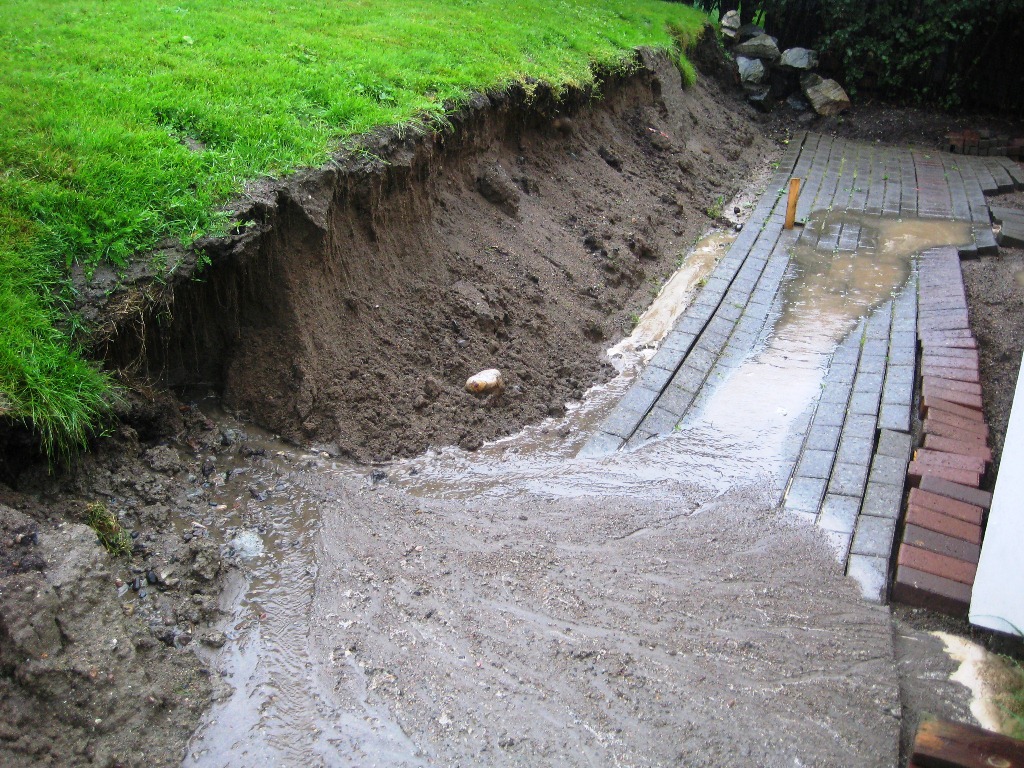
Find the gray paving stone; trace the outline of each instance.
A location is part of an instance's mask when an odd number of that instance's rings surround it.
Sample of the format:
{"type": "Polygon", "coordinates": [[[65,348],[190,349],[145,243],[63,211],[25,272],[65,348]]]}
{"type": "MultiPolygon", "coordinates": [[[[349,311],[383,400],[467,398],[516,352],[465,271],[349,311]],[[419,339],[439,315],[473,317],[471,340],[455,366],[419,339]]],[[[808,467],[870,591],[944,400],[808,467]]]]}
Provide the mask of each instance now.
{"type": "Polygon", "coordinates": [[[716,358],[730,337],[734,326],[730,326],[729,330],[723,330],[719,329],[714,331],[706,330],[694,350],[694,351],[701,350],[708,352],[716,358]]]}
{"type": "Polygon", "coordinates": [[[876,556],[888,560],[892,553],[896,527],[896,520],[891,518],[860,515],[857,521],[856,528],[851,548],[851,553],[856,554],[876,556]]]}
{"type": "Polygon", "coordinates": [[[843,436],[840,441],[836,457],[836,461],[840,463],[862,464],[866,466],[870,465],[874,446],[872,440],[858,437],[843,436]]]}
{"type": "Polygon", "coordinates": [[[826,375],[826,382],[831,383],[852,384],[856,375],[856,365],[854,364],[833,361],[826,375]]]}
{"type": "Polygon", "coordinates": [[[888,602],[889,577],[889,559],[885,558],[853,553],[849,558],[847,566],[847,575],[856,581],[860,588],[862,599],[878,604],[884,604],[888,602]]]}
{"type": "Polygon", "coordinates": [[[843,425],[843,436],[866,438],[874,441],[876,429],[876,418],[872,415],[850,414],[843,425]]]}
{"type": "Polygon", "coordinates": [[[870,482],[884,483],[903,487],[906,477],[908,463],[906,458],[881,455],[875,455],[872,461],[869,477],[870,482]]]}
{"type": "Polygon", "coordinates": [[[675,329],[668,334],[662,343],[659,348],[677,352],[680,359],[685,355],[694,344],[696,340],[696,334],[682,331],[675,329]]]}
{"type": "Polygon", "coordinates": [[[825,494],[826,483],[825,479],[796,476],[793,479],[786,497],[785,509],[788,511],[808,513],[816,515],[819,509],[825,494]]]}
{"type": "Polygon", "coordinates": [[[742,313],[744,308],[744,304],[728,299],[719,307],[715,317],[721,317],[733,321],[738,320],[742,313]]]}
{"type": "Polygon", "coordinates": [[[855,331],[853,337],[849,342],[845,342],[837,347],[833,355],[832,363],[833,367],[840,365],[851,365],[856,366],[860,356],[859,333],[855,331]]]}
{"type": "Polygon", "coordinates": [[[870,354],[878,354],[876,347],[883,344],[887,346],[887,341],[890,333],[891,313],[891,301],[881,307],[872,314],[868,320],[865,331],[865,350],[870,354]]]}
{"type": "MultiPolygon", "coordinates": [[[[718,350],[713,351],[704,346],[699,345],[693,350],[692,350],[686,359],[686,365],[689,365],[703,372],[709,371],[717,358],[718,354],[718,350]]],[[[702,340],[701,344],[705,344],[702,340]]]]}
{"type": "Polygon", "coordinates": [[[900,404],[883,402],[880,408],[878,418],[878,427],[893,430],[908,432],[911,428],[912,407],[908,404],[900,404]]]}
{"type": "Polygon", "coordinates": [[[620,405],[629,410],[640,413],[646,413],[655,402],[659,393],[634,383],[629,389],[620,401],[620,405]]]}
{"type": "Polygon", "coordinates": [[[657,392],[662,390],[668,383],[674,374],[674,370],[655,366],[648,365],[639,376],[638,381],[641,387],[657,392]]]}
{"type": "Polygon", "coordinates": [[[678,322],[677,328],[680,332],[699,334],[704,328],[704,322],[698,318],[691,315],[687,314],[678,322]]]}
{"type": "Polygon", "coordinates": [[[885,429],[881,429],[879,435],[876,451],[880,455],[906,459],[909,459],[912,447],[913,438],[909,433],[885,429]]]}
{"type": "Polygon", "coordinates": [[[844,463],[837,462],[833,468],[828,487],[828,493],[833,494],[860,498],[863,494],[867,479],[869,468],[866,464],[844,463]]]}
{"type": "Polygon", "coordinates": [[[683,356],[676,350],[661,347],[657,351],[649,362],[647,367],[656,367],[671,371],[674,371],[678,366],[683,356]]]}
{"type": "Polygon", "coordinates": [[[851,393],[851,385],[847,383],[828,383],[823,386],[822,392],[818,402],[826,403],[841,404],[845,407],[849,401],[851,393]]]}
{"type": "Polygon", "coordinates": [[[819,403],[813,419],[814,426],[830,426],[841,427],[845,420],[846,411],[845,404],[837,403],[819,403]]]}
{"type": "Polygon", "coordinates": [[[804,451],[796,470],[796,476],[826,479],[830,476],[835,455],[833,451],[808,449],[804,451]]]}
{"type": "Polygon", "coordinates": [[[887,517],[898,519],[902,506],[903,488],[899,486],[873,482],[869,482],[864,493],[864,499],[861,511],[862,515],[868,515],[878,517],[887,517]]]}
{"type": "Polygon", "coordinates": [[[875,356],[884,359],[888,352],[889,342],[888,333],[885,337],[878,339],[869,339],[862,345],[861,356],[862,362],[864,357],[875,356]]]}
{"type": "Polygon", "coordinates": [[[601,431],[626,439],[633,433],[645,414],[628,409],[620,401],[600,426],[601,431]]]}
{"type": "Polygon", "coordinates": [[[706,371],[699,368],[688,359],[678,371],[672,381],[672,386],[694,392],[698,392],[706,376],[706,371]]]}
{"type": "Polygon", "coordinates": [[[726,292],[730,284],[731,280],[723,276],[717,272],[709,279],[705,285],[704,292],[711,296],[722,295],[726,292]]]}
{"type": "Polygon", "coordinates": [[[829,451],[835,453],[838,447],[841,433],[841,428],[837,426],[829,426],[815,425],[808,431],[806,445],[807,450],[829,451]]]}
{"type": "Polygon", "coordinates": [[[889,365],[894,366],[912,366],[916,364],[916,350],[914,347],[900,346],[892,346],[889,351],[888,360],[889,365]]]}
{"type": "Polygon", "coordinates": [[[681,416],[657,405],[651,410],[641,424],[643,430],[657,434],[667,434],[673,431],[681,416]]]}
{"type": "Polygon", "coordinates": [[[893,365],[887,370],[885,382],[883,386],[882,401],[895,404],[911,405],[913,399],[915,372],[915,368],[910,366],[899,366],[893,365]]]}
{"type": "Polygon", "coordinates": [[[726,337],[732,332],[735,322],[716,315],[710,322],[705,330],[704,335],[709,336],[722,335],[726,337]]]}
{"type": "Polygon", "coordinates": [[[685,389],[678,385],[674,384],[664,391],[657,402],[656,407],[662,408],[678,415],[681,419],[684,415],[695,399],[696,393],[693,391],[685,389]]]}
{"type": "Polygon", "coordinates": [[[851,397],[848,409],[851,414],[858,415],[875,415],[878,410],[880,399],[880,392],[874,391],[867,392],[863,391],[859,392],[855,390],[851,397]]]}
{"type": "Polygon", "coordinates": [[[887,359],[885,355],[870,354],[863,354],[859,362],[858,370],[865,373],[872,373],[883,374],[885,371],[887,359]]]}
{"type": "MultiPolygon", "coordinates": [[[[917,339],[916,330],[912,329],[905,331],[894,331],[890,338],[890,348],[911,348],[916,350],[917,339]]],[[[915,316],[915,324],[916,322],[916,314],[915,316]]]]}
{"type": "Polygon", "coordinates": [[[602,456],[615,452],[623,445],[624,441],[621,437],[599,431],[590,438],[577,455],[584,458],[602,456]]]}
{"type": "Polygon", "coordinates": [[[860,506],[860,499],[853,496],[841,495],[830,492],[825,496],[818,519],[818,525],[826,530],[843,533],[852,534],[854,530],[860,506]]]}
{"type": "Polygon", "coordinates": [[[879,373],[870,373],[858,372],[857,376],[854,382],[854,392],[880,392],[883,384],[883,375],[879,373]]]}

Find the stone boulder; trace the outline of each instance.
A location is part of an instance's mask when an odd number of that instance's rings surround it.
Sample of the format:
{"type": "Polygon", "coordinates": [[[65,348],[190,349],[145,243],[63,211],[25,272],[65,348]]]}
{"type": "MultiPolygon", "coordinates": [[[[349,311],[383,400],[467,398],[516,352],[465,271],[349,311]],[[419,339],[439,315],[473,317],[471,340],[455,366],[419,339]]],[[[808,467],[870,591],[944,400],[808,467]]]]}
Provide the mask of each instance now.
{"type": "Polygon", "coordinates": [[[744,24],[737,29],[737,41],[742,42],[762,35],[766,33],[763,28],[755,24],[744,24]]]}
{"type": "Polygon", "coordinates": [[[759,110],[765,112],[770,112],[774,104],[771,94],[770,86],[763,84],[744,83],[743,86],[746,97],[749,103],[759,110]]]}
{"type": "Polygon", "coordinates": [[[722,33],[729,29],[735,38],[736,31],[739,29],[739,11],[731,10],[722,17],[722,33]]]}
{"type": "Polygon", "coordinates": [[[760,59],[764,61],[773,62],[777,61],[780,57],[780,53],[775,39],[770,36],[763,34],[758,36],[737,45],[733,50],[734,54],[737,56],[760,59]]]}
{"type": "Polygon", "coordinates": [[[809,49],[796,47],[785,50],[782,54],[778,64],[780,67],[793,70],[802,70],[806,71],[813,70],[818,64],[818,57],[816,51],[809,49]]]}
{"type": "Polygon", "coordinates": [[[760,59],[737,56],[736,62],[741,82],[744,83],[758,84],[763,83],[767,76],[767,70],[760,59]]]}
{"type": "Polygon", "coordinates": [[[824,116],[830,116],[838,114],[848,109],[851,105],[850,99],[844,90],[835,80],[821,78],[818,74],[808,73],[801,77],[801,87],[804,94],[817,114],[824,116]]]}

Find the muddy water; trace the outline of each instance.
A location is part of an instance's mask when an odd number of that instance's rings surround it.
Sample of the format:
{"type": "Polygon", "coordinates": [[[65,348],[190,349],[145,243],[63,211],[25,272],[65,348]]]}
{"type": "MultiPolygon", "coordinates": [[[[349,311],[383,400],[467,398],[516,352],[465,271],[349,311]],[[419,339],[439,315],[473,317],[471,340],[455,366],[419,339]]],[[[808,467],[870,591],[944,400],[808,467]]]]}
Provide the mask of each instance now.
{"type": "Polygon", "coordinates": [[[613,359],[626,353],[657,345],[674,325],[676,321],[689,304],[702,281],[709,275],[736,237],[733,232],[714,231],[698,241],[677,270],[663,286],[649,308],[642,314],[630,335],[608,350],[608,355],[613,359]]]}
{"type": "MultiPolygon", "coordinates": [[[[770,322],[745,361],[714,389],[680,431],[635,450],[584,461],[572,456],[629,384],[632,371],[593,391],[565,415],[469,453],[451,449],[392,464],[371,477],[369,469],[287,449],[263,434],[249,443],[266,447],[267,457],[238,464],[246,472],[220,489],[215,500],[230,512],[223,538],[236,551],[240,578],[225,598],[227,645],[209,653],[224,690],[190,744],[185,766],[299,765],[656,764],[687,754],[764,754],[770,764],[812,762],[832,749],[884,757],[891,718],[876,723],[879,693],[895,673],[864,659],[884,659],[890,630],[820,564],[813,547],[767,521],[782,443],[812,403],[833,347],[861,317],[905,282],[912,253],[935,244],[962,241],[965,229],[848,217],[838,224],[864,227],[863,247],[856,254],[798,247],[770,322]],[[849,650],[849,675],[868,680],[864,701],[845,687],[834,702],[850,732],[808,728],[824,697],[834,696],[800,665],[786,673],[795,647],[800,659],[828,655],[840,669],[849,650]],[[771,697],[785,690],[794,719],[776,722],[771,697]],[[773,734],[781,748],[743,741],[758,732],[773,734]],[[814,579],[825,579],[813,594],[789,594],[814,579]],[[799,682],[799,691],[785,687],[789,675],[799,682]],[[812,633],[800,628],[815,614],[812,633]]],[[[679,284],[662,292],[665,304],[647,314],[632,344],[619,349],[625,359],[657,340],[722,248],[683,265],[679,284]]],[[[837,221],[835,212],[814,222],[823,231],[837,221]]]]}
{"type": "MultiPolygon", "coordinates": [[[[318,689],[320,679],[310,673],[312,666],[307,639],[317,565],[316,549],[325,499],[311,494],[302,483],[303,476],[314,472],[334,472],[360,478],[366,470],[334,463],[320,454],[304,453],[275,440],[272,436],[247,426],[249,449],[261,449],[266,456],[249,460],[238,457],[224,468],[231,479],[214,492],[211,502],[226,511],[219,531],[225,550],[237,566],[236,577],[222,595],[222,607],[230,618],[220,628],[229,639],[222,651],[206,651],[222,683],[218,702],[194,735],[183,766],[298,765],[313,754],[324,758],[331,742],[353,728],[330,709],[330,692],[318,689]]],[[[218,421],[224,425],[227,417],[218,412],[218,421]]]]}
{"type": "Polygon", "coordinates": [[[872,310],[890,298],[909,278],[911,257],[933,247],[969,243],[970,229],[967,223],[913,219],[889,219],[846,212],[821,211],[811,215],[806,228],[826,235],[852,228],[860,232],[860,246],[854,251],[809,245],[812,237],[801,238],[792,251],[789,271],[782,291],[780,311],[766,342],[709,395],[701,412],[684,426],[685,430],[696,429],[698,438],[709,432],[732,440],[746,466],[755,466],[770,476],[778,476],[788,453],[786,444],[816,398],[834,348],[872,310]]]}

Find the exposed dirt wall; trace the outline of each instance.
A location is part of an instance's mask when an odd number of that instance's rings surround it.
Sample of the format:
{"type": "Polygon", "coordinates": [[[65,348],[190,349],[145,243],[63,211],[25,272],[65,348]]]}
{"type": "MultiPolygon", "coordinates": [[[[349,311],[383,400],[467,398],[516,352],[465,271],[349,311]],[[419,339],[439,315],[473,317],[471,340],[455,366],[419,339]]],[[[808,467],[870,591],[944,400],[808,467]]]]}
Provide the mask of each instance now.
{"type": "Polygon", "coordinates": [[[599,93],[573,92],[558,100],[542,90],[479,97],[447,130],[430,136],[370,140],[362,153],[253,194],[246,231],[208,246],[214,263],[199,282],[180,282],[168,312],[148,319],[142,350],[135,335],[125,332],[110,354],[121,365],[143,356],[148,373],[176,386],[207,385],[222,394],[225,406],[293,441],[316,443],[365,461],[414,454],[432,446],[458,444],[469,449],[555,412],[609,374],[602,350],[630,327],[630,315],[645,305],[692,241],[710,226],[749,168],[772,149],[752,124],[752,111],[708,77],[686,90],[678,69],[665,56],[642,54],[636,74],[606,77],[599,93]],[[462,390],[468,375],[493,366],[504,372],[504,394],[479,399],[462,390]]]}

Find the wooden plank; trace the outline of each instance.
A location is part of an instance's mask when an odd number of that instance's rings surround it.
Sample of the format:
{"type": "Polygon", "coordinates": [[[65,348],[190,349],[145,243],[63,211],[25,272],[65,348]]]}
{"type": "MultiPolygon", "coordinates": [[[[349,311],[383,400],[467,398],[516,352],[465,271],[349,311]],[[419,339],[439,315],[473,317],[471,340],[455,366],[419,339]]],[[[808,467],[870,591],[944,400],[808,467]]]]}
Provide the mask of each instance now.
{"type": "Polygon", "coordinates": [[[801,178],[794,178],[790,180],[788,195],[786,217],[784,224],[784,229],[789,230],[793,229],[795,220],[797,202],[799,197],[801,178]]]}
{"type": "Polygon", "coordinates": [[[1020,555],[1020,543],[1024,538],[1024,472],[1020,471],[1024,463],[1024,378],[1019,373],[1000,464],[1001,469],[997,478],[979,565],[978,578],[973,589],[970,620],[975,625],[1013,634],[1020,634],[1024,629],[1024,560],[1020,555]]]}
{"type": "Polygon", "coordinates": [[[920,724],[913,747],[912,762],[922,768],[1024,768],[1024,742],[970,725],[940,720],[929,720],[920,724]]]}

